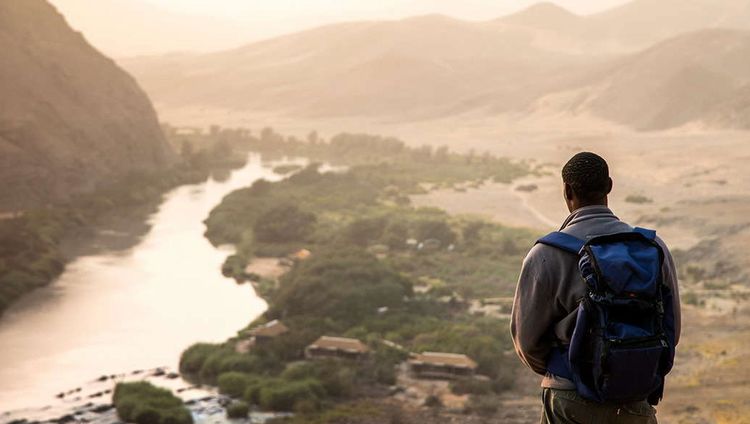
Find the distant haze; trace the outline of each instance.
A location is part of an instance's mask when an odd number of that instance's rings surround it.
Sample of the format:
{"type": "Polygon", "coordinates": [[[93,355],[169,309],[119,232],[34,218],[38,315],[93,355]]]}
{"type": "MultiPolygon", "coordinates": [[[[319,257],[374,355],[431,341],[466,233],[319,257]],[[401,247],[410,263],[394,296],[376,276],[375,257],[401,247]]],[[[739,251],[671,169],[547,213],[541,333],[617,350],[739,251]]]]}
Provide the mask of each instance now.
{"type": "Polygon", "coordinates": [[[548,123],[550,116],[590,117],[599,125],[614,124],[640,130],[659,130],[689,126],[696,128],[750,129],[750,109],[747,102],[750,85],[750,3],[746,0],[636,0],[607,11],[581,16],[552,3],[537,4],[505,17],[480,21],[463,20],[435,14],[399,19],[349,21],[297,32],[229,50],[207,54],[188,54],[118,60],[148,92],[162,118],[173,123],[193,124],[211,109],[211,123],[225,125],[237,122],[232,115],[247,119],[249,113],[281,116],[294,120],[355,119],[358,129],[364,120],[409,122],[464,119],[471,115],[482,121],[502,115],[537,119],[539,123],[548,123]]]}
{"type": "MultiPolygon", "coordinates": [[[[308,28],[341,21],[394,19],[423,14],[442,14],[466,20],[490,20],[519,10],[535,3],[535,0],[466,0],[461,2],[445,0],[350,0],[345,2],[329,0],[287,0],[265,1],[226,0],[98,0],[51,0],[74,28],[82,32],[92,44],[107,55],[118,57],[158,54],[180,51],[215,51],[234,47],[250,42],[308,28]]],[[[588,14],[598,12],[626,2],[626,0],[556,0],[555,3],[577,14],[588,14]]]]}
{"type": "MultiPolygon", "coordinates": [[[[336,17],[344,20],[398,18],[416,14],[439,13],[459,18],[480,20],[493,18],[503,14],[511,13],[534,4],[538,0],[466,0],[462,1],[438,0],[415,0],[411,1],[399,0],[350,0],[345,2],[326,0],[279,0],[271,2],[249,2],[245,0],[217,0],[210,2],[203,0],[145,0],[174,11],[234,18],[239,14],[247,16],[260,15],[267,18],[276,18],[280,20],[287,18],[298,18],[307,19],[309,25],[319,24],[327,18],[336,17]]],[[[594,13],[628,1],[626,0],[557,0],[552,2],[579,14],[594,13]]]]}

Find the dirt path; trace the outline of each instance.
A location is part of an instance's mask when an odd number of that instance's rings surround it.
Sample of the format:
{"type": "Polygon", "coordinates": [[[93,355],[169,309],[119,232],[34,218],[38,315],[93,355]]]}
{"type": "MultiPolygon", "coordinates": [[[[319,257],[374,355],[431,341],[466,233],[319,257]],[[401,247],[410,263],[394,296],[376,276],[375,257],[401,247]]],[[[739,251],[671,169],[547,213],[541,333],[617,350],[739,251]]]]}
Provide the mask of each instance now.
{"type": "MultiPolygon", "coordinates": [[[[535,193],[530,193],[517,190],[518,186],[529,184],[540,185],[541,181],[539,177],[526,177],[511,184],[493,183],[488,183],[478,188],[470,188],[465,191],[457,191],[453,189],[438,189],[423,195],[412,196],[412,201],[415,206],[422,207],[435,207],[443,209],[454,215],[474,215],[489,219],[504,225],[537,229],[542,232],[558,228],[564,217],[564,205],[558,194],[554,199],[559,199],[559,204],[549,209],[550,213],[546,210],[546,205],[538,205],[531,201],[539,196],[535,193]]],[[[547,198],[555,194],[546,195],[546,189],[543,198],[547,198]]],[[[547,188],[547,181],[543,181],[543,187],[547,188]]]]}

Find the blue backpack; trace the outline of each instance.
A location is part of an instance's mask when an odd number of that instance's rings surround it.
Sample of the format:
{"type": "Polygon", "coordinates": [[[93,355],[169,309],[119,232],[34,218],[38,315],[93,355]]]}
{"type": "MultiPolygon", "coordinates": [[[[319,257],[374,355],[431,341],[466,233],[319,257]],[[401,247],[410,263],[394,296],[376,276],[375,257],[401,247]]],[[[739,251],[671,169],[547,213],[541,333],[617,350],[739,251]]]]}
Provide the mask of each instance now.
{"type": "Polygon", "coordinates": [[[579,257],[578,266],[587,292],[578,305],[576,323],[569,346],[555,346],[548,359],[547,368],[552,374],[572,380],[581,396],[597,402],[620,403],[647,400],[655,406],[662,397],[665,376],[672,368],[675,352],[674,310],[671,289],[663,282],[662,269],[664,252],[655,240],[656,232],[636,227],[633,231],[600,236],[584,241],[563,232],[553,232],[537,242],[561,249],[579,257]]]}

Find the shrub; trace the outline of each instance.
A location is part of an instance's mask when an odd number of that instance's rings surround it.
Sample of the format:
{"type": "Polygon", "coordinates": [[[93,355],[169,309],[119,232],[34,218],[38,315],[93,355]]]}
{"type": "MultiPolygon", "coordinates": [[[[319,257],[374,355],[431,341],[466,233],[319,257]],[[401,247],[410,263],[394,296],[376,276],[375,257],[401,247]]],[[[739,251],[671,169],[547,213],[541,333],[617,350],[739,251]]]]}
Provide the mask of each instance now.
{"type": "Polygon", "coordinates": [[[253,228],[256,239],[263,242],[284,242],[303,241],[312,233],[315,224],[317,220],[315,215],[311,213],[302,211],[300,208],[293,204],[283,204],[272,208],[258,217],[253,228]]]}
{"type": "Polygon", "coordinates": [[[434,239],[440,240],[442,246],[446,246],[455,241],[456,235],[447,223],[441,220],[424,220],[417,223],[416,231],[416,235],[419,240],[434,239]]]}
{"type": "Polygon", "coordinates": [[[227,257],[225,261],[222,266],[222,274],[226,277],[237,277],[244,276],[245,262],[246,262],[243,258],[236,254],[227,257]]]}
{"type": "Polygon", "coordinates": [[[191,346],[183,352],[180,359],[179,368],[182,374],[197,375],[203,367],[205,361],[209,355],[216,351],[219,347],[218,345],[203,343],[198,343],[191,346]]]}
{"type": "Polygon", "coordinates": [[[639,204],[652,203],[653,201],[652,199],[640,194],[637,194],[633,195],[628,195],[625,199],[626,202],[631,203],[639,204]]]}
{"type": "Polygon", "coordinates": [[[226,409],[227,417],[230,418],[247,418],[249,411],[249,406],[247,403],[240,401],[236,401],[228,405],[226,409]]]}
{"type": "Polygon", "coordinates": [[[433,408],[438,408],[443,406],[442,402],[438,396],[434,395],[429,395],[425,400],[424,404],[426,407],[433,408]]]}
{"type": "Polygon", "coordinates": [[[234,352],[230,352],[227,354],[225,353],[220,360],[219,367],[220,373],[231,371],[246,373],[253,373],[262,371],[267,368],[263,363],[262,359],[255,356],[244,354],[239,354],[234,352]]]}
{"type": "Polygon", "coordinates": [[[190,412],[184,405],[181,399],[173,395],[171,391],[156,387],[147,382],[135,382],[131,383],[118,383],[113,394],[113,401],[119,417],[124,421],[140,424],[192,424],[193,420],[190,412]]]}
{"type": "Polygon", "coordinates": [[[497,398],[490,396],[480,396],[472,395],[470,398],[468,409],[472,412],[480,415],[487,416],[494,415],[499,408],[499,401],[497,398]]]}
{"type": "Polygon", "coordinates": [[[282,380],[275,378],[257,377],[253,376],[248,378],[245,391],[242,398],[248,403],[256,405],[260,405],[260,395],[262,390],[266,387],[271,387],[277,385],[282,384],[282,380]]]}
{"type": "Polygon", "coordinates": [[[374,218],[362,218],[354,221],[343,231],[348,241],[354,244],[365,247],[375,242],[381,238],[387,224],[386,218],[382,217],[378,217],[374,218]]]}
{"type": "Polygon", "coordinates": [[[220,374],[217,380],[218,386],[220,393],[225,394],[231,397],[236,398],[242,397],[249,382],[248,375],[239,372],[231,371],[220,374]]]}
{"type": "Polygon", "coordinates": [[[221,372],[220,365],[226,354],[221,351],[215,351],[208,355],[203,363],[199,373],[199,380],[204,383],[215,385],[217,376],[221,372]]]}
{"type": "Polygon", "coordinates": [[[177,409],[164,411],[161,414],[162,417],[161,424],[183,424],[192,422],[192,416],[189,410],[186,409],[178,410],[177,409]]]}
{"type": "Polygon", "coordinates": [[[288,381],[303,381],[312,379],[319,381],[323,388],[326,395],[333,397],[345,397],[350,394],[353,389],[355,382],[356,375],[353,369],[339,362],[331,360],[332,361],[320,361],[301,363],[288,367],[282,374],[282,378],[288,381]]]}
{"type": "Polygon", "coordinates": [[[137,406],[133,415],[133,421],[139,424],[160,424],[161,420],[161,416],[159,412],[154,408],[149,406],[137,406]]]}
{"type": "Polygon", "coordinates": [[[402,305],[405,297],[412,295],[411,281],[364,251],[352,249],[344,251],[319,251],[311,258],[303,262],[282,278],[279,290],[275,293],[269,315],[279,316],[284,312],[287,317],[307,316],[311,318],[329,319],[345,324],[355,324],[365,317],[375,315],[378,308],[385,306],[392,308],[402,305]]]}
{"type": "Polygon", "coordinates": [[[310,399],[302,399],[304,400],[299,400],[294,403],[293,411],[297,414],[306,415],[312,414],[316,412],[320,409],[320,403],[310,399]]]}
{"type": "Polygon", "coordinates": [[[493,391],[492,382],[488,380],[472,379],[460,379],[452,382],[450,386],[452,392],[459,395],[469,394],[476,395],[481,395],[488,394],[493,391]]]}
{"type": "Polygon", "coordinates": [[[682,301],[687,304],[689,304],[695,306],[702,306],[705,302],[701,300],[697,293],[696,293],[692,291],[687,291],[689,292],[685,292],[682,296],[682,301]]]}
{"type": "Polygon", "coordinates": [[[314,379],[309,379],[301,381],[286,382],[262,388],[260,392],[260,405],[263,409],[277,411],[292,411],[296,403],[305,400],[313,402],[317,404],[321,397],[325,396],[325,391],[320,382],[314,379]]]}
{"type": "Polygon", "coordinates": [[[232,371],[248,374],[266,372],[273,364],[269,361],[264,361],[261,357],[245,354],[239,354],[230,349],[223,348],[214,351],[207,356],[203,362],[198,375],[200,382],[215,385],[220,374],[232,371]]]}

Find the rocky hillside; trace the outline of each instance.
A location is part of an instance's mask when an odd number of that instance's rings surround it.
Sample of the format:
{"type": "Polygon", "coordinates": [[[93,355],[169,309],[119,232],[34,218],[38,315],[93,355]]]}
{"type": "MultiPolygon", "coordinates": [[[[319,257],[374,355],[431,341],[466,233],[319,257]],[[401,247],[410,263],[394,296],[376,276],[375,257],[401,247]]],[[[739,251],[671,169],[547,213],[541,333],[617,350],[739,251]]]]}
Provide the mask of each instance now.
{"type": "Polygon", "coordinates": [[[148,98],[135,81],[112,61],[92,48],[80,34],[73,31],[58,11],[44,0],[3,0],[0,4],[0,156],[0,210],[22,209],[45,201],[64,199],[73,192],[89,189],[101,183],[133,171],[153,169],[169,163],[173,155],[163,136],[154,110],[148,98]]]}

